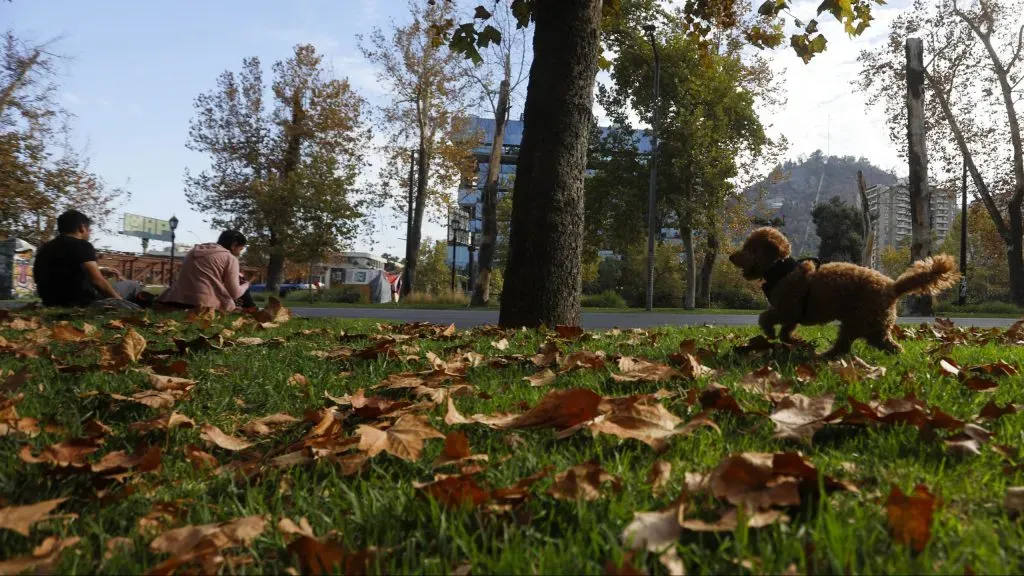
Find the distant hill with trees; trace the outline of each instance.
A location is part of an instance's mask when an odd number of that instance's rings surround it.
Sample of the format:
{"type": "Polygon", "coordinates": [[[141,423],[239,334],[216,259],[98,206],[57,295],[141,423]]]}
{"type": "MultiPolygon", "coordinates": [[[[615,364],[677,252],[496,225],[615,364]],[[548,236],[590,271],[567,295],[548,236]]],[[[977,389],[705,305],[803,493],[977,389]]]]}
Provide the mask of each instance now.
{"type": "Polygon", "coordinates": [[[863,171],[867,185],[892,185],[898,183],[895,175],[872,164],[866,158],[827,156],[819,150],[809,156],[786,162],[779,166],[774,177],[746,190],[744,195],[753,203],[752,216],[763,221],[779,218],[785,222],[781,229],[789,238],[795,255],[813,256],[817,254],[820,240],[815,231],[812,213],[815,202],[824,203],[837,196],[845,203],[859,209],[860,202],[858,194],[856,175],[858,170],[863,171]]]}

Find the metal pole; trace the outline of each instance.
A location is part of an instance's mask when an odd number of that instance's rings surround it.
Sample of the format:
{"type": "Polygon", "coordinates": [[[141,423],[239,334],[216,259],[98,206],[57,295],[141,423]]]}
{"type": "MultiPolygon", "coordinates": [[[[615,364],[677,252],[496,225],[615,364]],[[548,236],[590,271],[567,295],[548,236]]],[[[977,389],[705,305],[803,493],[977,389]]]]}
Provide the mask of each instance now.
{"type": "Polygon", "coordinates": [[[967,178],[967,164],[965,158],[963,162],[961,193],[962,197],[961,210],[960,264],[961,280],[959,290],[958,304],[962,306],[966,304],[967,290],[967,246],[968,238],[967,234],[968,226],[967,178]]]}
{"type": "Polygon", "coordinates": [[[448,226],[449,246],[451,249],[451,291],[454,295],[455,289],[456,270],[455,265],[455,237],[452,222],[452,213],[450,208],[448,214],[448,226]]]}
{"type": "Polygon", "coordinates": [[[409,270],[411,266],[415,266],[415,264],[410,264],[409,259],[413,251],[412,238],[415,184],[414,181],[416,164],[415,160],[416,156],[416,149],[410,149],[410,161],[408,191],[407,233],[406,236],[406,263],[402,272],[402,291],[407,290],[406,286],[411,286],[409,276],[409,270]]]}
{"type": "Polygon", "coordinates": [[[647,275],[646,310],[650,311],[653,307],[654,283],[655,236],[656,216],[656,194],[658,143],[657,131],[659,122],[659,87],[660,65],[658,49],[652,25],[646,28],[653,51],[654,62],[653,79],[653,118],[651,130],[650,174],[649,185],[648,212],[647,275]]]}
{"type": "Polygon", "coordinates": [[[172,228],[171,233],[171,238],[170,261],[170,277],[169,286],[173,285],[174,277],[174,270],[175,248],[175,232],[172,228]]]}

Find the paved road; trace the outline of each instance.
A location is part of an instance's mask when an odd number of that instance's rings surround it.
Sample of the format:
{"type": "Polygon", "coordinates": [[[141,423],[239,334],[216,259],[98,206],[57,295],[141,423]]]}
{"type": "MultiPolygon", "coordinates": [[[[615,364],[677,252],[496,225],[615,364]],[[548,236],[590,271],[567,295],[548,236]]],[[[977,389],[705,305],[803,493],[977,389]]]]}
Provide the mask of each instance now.
{"type": "MultiPolygon", "coordinates": [[[[498,312],[491,310],[428,310],[381,308],[311,308],[291,307],[292,312],[299,316],[323,318],[368,318],[409,322],[429,322],[439,324],[454,324],[461,329],[485,324],[497,324],[498,312]]],[[[648,313],[644,312],[603,313],[597,312],[583,312],[581,324],[584,329],[643,328],[661,326],[680,326],[709,324],[719,326],[743,326],[756,325],[757,317],[753,315],[648,313]]],[[[952,318],[957,325],[984,327],[1009,327],[1015,320],[1007,318],[952,318]]],[[[914,324],[933,321],[932,318],[908,317],[899,319],[901,323],[914,324]]]]}

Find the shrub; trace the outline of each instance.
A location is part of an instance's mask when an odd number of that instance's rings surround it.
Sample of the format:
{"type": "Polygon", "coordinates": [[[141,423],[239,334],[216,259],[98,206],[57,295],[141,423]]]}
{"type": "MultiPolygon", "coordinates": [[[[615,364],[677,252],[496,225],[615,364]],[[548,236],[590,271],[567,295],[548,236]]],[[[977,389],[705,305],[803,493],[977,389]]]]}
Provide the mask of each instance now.
{"type": "Polygon", "coordinates": [[[417,305],[428,306],[432,305],[453,306],[468,306],[470,302],[469,298],[464,292],[443,292],[439,294],[434,294],[418,292],[414,292],[406,296],[400,300],[400,304],[405,305],[417,305]]]}
{"type": "Polygon", "coordinates": [[[619,294],[611,290],[607,290],[599,294],[583,296],[581,304],[584,308],[627,308],[627,301],[619,294]]]}
{"type": "Polygon", "coordinates": [[[348,285],[347,287],[333,288],[321,291],[321,297],[324,302],[329,302],[355,304],[356,303],[368,303],[368,299],[362,290],[348,285]]]}

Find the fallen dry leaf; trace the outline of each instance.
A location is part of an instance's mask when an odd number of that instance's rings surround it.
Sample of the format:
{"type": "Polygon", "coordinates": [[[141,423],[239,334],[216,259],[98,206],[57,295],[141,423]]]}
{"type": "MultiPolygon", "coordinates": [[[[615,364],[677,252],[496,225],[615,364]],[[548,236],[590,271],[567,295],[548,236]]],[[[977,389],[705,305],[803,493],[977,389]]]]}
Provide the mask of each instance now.
{"type": "Polygon", "coordinates": [[[1013,366],[1003,361],[998,361],[989,364],[973,366],[967,369],[968,372],[982,373],[997,376],[1013,376],[1018,374],[1018,370],[1013,366]]]}
{"type": "Polygon", "coordinates": [[[678,501],[663,510],[652,512],[635,512],[633,521],[622,531],[621,538],[624,545],[633,550],[645,549],[659,556],[659,561],[668,569],[669,574],[678,575],[685,574],[685,566],[678,554],[677,547],[678,540],[682,532],[681,524],[685,507],[683,502],[678,501]]]}
{"type": "Polygon", "coordinates": [[[839,375],[844,382],[851,383],[859,382],[863,380],[875,380],[884,376],[886,372],[886,368],[882,366],[871,366],[857,356],[851,357],[853,358],[836,360],[829,362],[829,366],[839,375]]]}
{"type": "Polygon", "coordinates": [[[432,482],[420,484],[414,482],[414,487],[423,495],[448,508],[477,507],[485,503],[491,499],[491,492],[478,484],[471,474],[460,474],[458,475],[440,475],[432,482]]]}
{"type": "Polygon", "coordinates": [[[269,297],[267,305],[264,309],[251,313],[252,317],[259,323],[263,324],[270,323],[283,323],[291,318],[290,311],[282,305],[280,301],[275,297],[269,297]]]}
{"type": "Polygon", "coordinates": [[[199,470],[203,469],[204,467],[215,468],[219,467],[219,462],[215,457],[193,445],[185,445],[184,450],[185,458],[193,465],[194,469],[199,470]]]}
{"type": "Polygon", "coordinates": [[[543,397],[534,408],[513,419],[507,424],[500,427],[516,429],[545,428],[553,428],[557,430],[563,430],[594,418],[599,414],[598,407],[602,399],[600,395],[590,390],[581,388],[573,388],[561,390],[552,390],[543,397]]]}
{"type": "Polygon", "coordinates": [[[229,451],[239,451],[244,450],[252,446],[252,444],[242,439],[227,435],[216,426],[209,424],[202,424],[200,438],[206,441],[229,451]]]}
{"type": "Polygon", "coordinates": [[[43,449],[37,457],[32,455],[31,447],[27,445],[23,446],[19,454],[22,461],[32,464],[45,463],[51,463],[59,467],[74,467],[78,468],[87,466],[86,457],[99,450],[102,438],[81,438],[67,440],[54,444],[43,449]]]}
{"type": "Polygon", "coordinates": [[[122,474],[129,470],[134,469],[138,472],[146,472],[155,471],[160,468],[162,459],[162,450],[160,446],[140,447],[133,455],[123,451],[117,451],[106,454],[97,462],[90,465],[90,469],[94,474],[109,475],[122,474]]]}
{"type": "Polygon", "coordinates": [[[814,398],[808,398],[800,393],[782,397],[769,417],[776,426],[775,438],[810,443],[814,434],[826,425],[824,419],[832,412],[834,396],[829,394],[814,398]]]}
{"type": "Polygon", "coordinates": [[[480,460],[484,461],[488,460],[488,455],[484,454],[479,454],[473,455],[471,452],[468,439],[464,433],[456,431],[446,435],[443,450],[433,465],[434,467],[474,460],[480,460]]]}
{"type": "Polygon", "coordinates": [[[32,570],[41,573],[52,573],[60,560],[61,553],[65,550],[76,545],[81,539],[77,537],[73,537],[62,540],[55,536],[50,536],[34,549],[31,555],[0,561],[0,574],[20,574],[32,570]]]}
{"type": "Polygon", "coordinates": [[[939,359],[938,363],[939,369],[942,374],[954,377],[960,376],[961,368],[955,361],[947,357],[939,359]]]}
{"type": "Polygon", "coordinates": [[[193,380],[177,377],[153,374],[149,374],[149,378],[150,384],[154,390],[161,391],[186,391],[197,383],[193,380]]]}
{"type": "Polygon", "coordinates": [[[491,342],[491,346],[501,351],[507,350],[509,346],[508,340],[504,338],[500,339],[501,340],[491,342]]]}
{"type": "Polygon", "coordinates": [[[666,365],[630,357],[620,357],[617,362],[620,373],[611,375],[614,381],[621,382],[661,382],[684,377],[681,372],[666,365]]]}
{"type": "Polygon", "coordinates": [[[813,380],[817,377],[817,371],[811,366],[807,364],[799,364],[794,370],[794,376],[797,381],[803,383],[807,383],[813,380]]]}
{"type": "Polygon", "coordinates": [[[78,342],[92,338],[96,328],[88,324],[83,325],[92,330],[80,329],[67,322],[59,322],[52,327],[50,337],[54,340],[68,342],[78,342]]]}
{"type": "Polygon", "coordinates": [[[556,325],[555,331],[559,337],[566,339],[578,339],[584,335],[584,331],[581,327],[577,326],[556,325]]]}
{"type": "MultiPolygon", "coordinates": [[[[632,398],[628,397],[612,405],[608,411],[584,425],[595,435],[600,433],[613,435],[625,439],[634,439],[643,442],[659,452],[667,448],[669,438],[676,436],[687,436],[702,427],[709,427],[718,430],[717,425],[707,416],[701,414],[681,427],[682,420],[670,412],[651,397],[642,397],[632,398]]],[[[559,438],[565,437],[576,430],[571,428],[558,435],[559,438]]]]}
{"type": "Polygon", "coordinates": [[[988,378],[974,375],[976,376],[971,376],[963,380],[962,383],[965,387],[973,391],[982,392],[992,391],[998,387],[998,383],[988,378]]]}
{"type": "Polygon", "coordinates": [[[816,494],[821,483],[826,492],[841,490],[857,491],[852,484],[821,475],[804,457],[797,453],[754,453],[750,452],[726,457],[711,474],[709,482],[712,494],[717,498],[748,510],[758,510],[802,505],[802,494],[816,494]]]}
{"type": "Polygon", "coordinates": [[[570,354],[563,359],[560,366],[559,373],[565,373],[580,369],[591,369],[598,370],[605,367],[605,353],[602,351],[597,352],[583,351],[577,351],[570,354]]]}
{"type": "Polygon", "coordinates": [[[168,574],[183,564],[195,561],[202,562],[204,572],[216,572],[219,565],[226,560],[219,552],[227,548],[241,546],[248,546],[265,530],[266,520],[263,516],[250,516],[223,523],[195,526],[186,526],[166,531],[151,542],[149,547],[152,552],[171,554],[170,558],[152,569],[150,573],[168,574]]]}
{"type": "Polygon", "coordinates": [[[106,541],[105,546],[104,561],[109,560],[117,555],[121,553],[131,553],[134,549],[134,542],[131,538],[123,537],[112,537],[106,541]]]}
{"type": "Polygon", "coordinates": [[[1004,499],[1004,507],[1009,515],[1013,518],[1019,517],[1024,510],[1024,487],[1008,487],[1004,499]]]}
{"type": "MultiPolygon", "coordinates": [[[[681,527],[687,530],[697,532],[733,532],[740,526],[740,515],[737,508],[729,508],[722,513],[719,518],[712,522],[708,522],[697,519],[689,519],[681,521],[681,527]]],[[[780,510],[757,510],[743,516],[746,528],[760,528],[778,523],[787,523],[790,519],[780,510]]]]}
{"type": "Polygon", "coordinates": [[[540,371],[530,376],[522,378],[523,380],[529,382],[531,386],[538,387],[548,386],[554,382],[556,378],[556,374],[548,368],[545,368],[540,371]]]}
{"type": "Polygon", "coordinates": [[[913,494],[905,495],[898,486],[893,485],[886,504],[888,523],[892,536],[897,542],[911,547],[913,551],[918,553],[924,550],[931,537],[931,525],[934,512],[937,503],[936,499],[922,483],[914,487],[913,494]]]}
{"type": "Polygon", "coordinates": [[[308,379],[303,375],[298,373],[294,373],[288,380],[287,384],[292,386],[301,387],[308,387],[309,385],[308,379]]]}
{"type": "Polygon", "coordinates": [[[979,412],[978,416],[980,419],[993,420],[999,419],[1004,415],[1016,413],[1018,410],[1016,405],[1012,402],[1010,402],[1003,407],[999,407],[994,401],[989,401],[979,412]]]}
{"type": "Polygon", "coordinates": [[[145,434],[154,430],[169,430],[179,428],[193,428],[197,424],[190,418],[177,412],[173,412],[169,414],[162,414],[150,420],[136,422],[129,424],[129,429],[140,434],[145,434]]]}
{"type": "Polygon", "coordinates": [[[602,485],[610,483],[614,491],[619,492],[623,488],[620,479],[604,470],[595,460],[573,467],[555,476],[554,481],[548,492],[553,498],[561,500],[581,500],[590,501],[599,499],[602,495],[601,490],[602,485]]]}
{"type": "Polygon", "coordinates": [[[272,434],[277,428],[289,426],[300,421],[298,418],[284,413],[278,413],[252,420],[248,423],[242,426],[241,431],[248,436],[264,436],[272,434]]]}
{"type": "Polygon", "coordinates": [[[656,493],[663,489],[669,480],[671,476],[672,467],[671,463],[664,460],[658,459],[652,465],[647,477],[647,482],[652,486],[652,491],[656,493]]]}
{"type": "Polygon", "coordinates": [[[48,518],[48,514],[68,498],[60,498],[51,500],[41,501],[33,504],[0,508],[0,529],[12,530],[26,537],[30,536],[30,529],[33,524],[48,518]]]}
{"type": "Polygon", "coordinates": [[[359,449],[366,452],[369,457],[373,457],[385,451],[399,458],[411,461],[418,460],[422,451],[424,440],[432,438],[445,438],[444,434],[432,427],[426,418],[418,415],[407,414],[399,418],[394,425],[385,430],[381,430],[372,426],[364,425],[359,426],[356,433],[360,437],[359,449]]]}
{"type": "Polygon", "coordinates": [[[990,440],[994,434],[977,425],[968,423],[964,425],[964,429],[960,432],[948,437],[943,440],[950,454],[961,457],[981,454],[980,446],[990,440]]]}
{"type": "Polygon", "coordinates": [[[300,536],[289,544],[287,548],[290,553],[298,558],[302,573],[317,575],[341,573],[342,574],[366,574],[372,571],[376,563],[377,551],[370,549],[353,552],[332,541],[324,541],[306,536],[300,536]]]}

